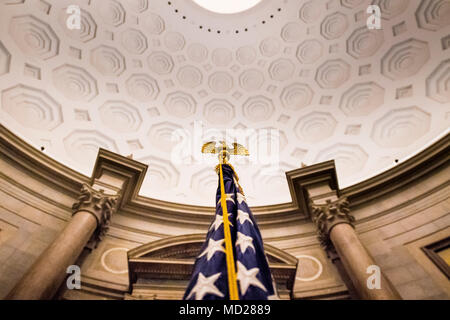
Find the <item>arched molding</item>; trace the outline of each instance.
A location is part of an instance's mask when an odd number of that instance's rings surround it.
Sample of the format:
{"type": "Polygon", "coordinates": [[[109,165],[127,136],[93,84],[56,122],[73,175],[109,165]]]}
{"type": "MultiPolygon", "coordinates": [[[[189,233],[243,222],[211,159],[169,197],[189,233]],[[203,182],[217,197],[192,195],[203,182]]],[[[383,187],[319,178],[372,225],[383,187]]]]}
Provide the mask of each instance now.
{"type": "MultiPolygon", "coordinates": [[[[170,237],[145,244],[128,251],[128,266],[131,295],[135,294],[139,291],[141,294],[147,290],[147,296],[155,289],[154,283],[162,280],[168,283],[178,283],[177,292],[178,296],[185,288],[179,283],[187,283],[190,278],[195,260],[200,251],[205,239],[205,234],[188,234],[179,236],[170,237]]],[[[280,296],[286,298],[291,296],[297,270],[297,266],[298,262],[297,258],[286,252],[266,243],[264,245],[266,255],[269,261],[269,265],[280,296]]]]}

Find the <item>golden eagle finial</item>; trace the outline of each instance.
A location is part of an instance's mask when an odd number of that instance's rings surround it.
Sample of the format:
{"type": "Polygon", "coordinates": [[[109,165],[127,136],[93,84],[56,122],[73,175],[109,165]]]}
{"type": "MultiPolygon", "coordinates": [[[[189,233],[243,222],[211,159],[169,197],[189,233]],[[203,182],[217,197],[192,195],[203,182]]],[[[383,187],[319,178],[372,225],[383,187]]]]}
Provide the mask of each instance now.
{"type": "Polygon", "coordinates": [[[211,141],[204,144],[201,151],[203,153],[219,154],[218,158],[220,163],[227,163],[227,161],[230,157],[230,155],[237,155],[248,156],[249,154],[248,150],[242,145],[238,143],[234,142],[230,148],[225,141],[221,141],[217,142],[211,141]]]}

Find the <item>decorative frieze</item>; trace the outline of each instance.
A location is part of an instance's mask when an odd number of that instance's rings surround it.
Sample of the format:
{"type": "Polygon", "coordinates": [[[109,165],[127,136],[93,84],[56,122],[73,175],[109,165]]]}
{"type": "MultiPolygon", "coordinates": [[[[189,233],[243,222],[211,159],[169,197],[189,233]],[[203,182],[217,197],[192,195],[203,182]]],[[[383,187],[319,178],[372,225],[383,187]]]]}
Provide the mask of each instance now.
{"type": "Polygon", "coordinates": [[[81,211],[85,211],[94,215],[97,220],[97,228],[89,242],[88,247],[96,247],[97,243],[103,239],[109,228],[110,220],[117,207],[118,195],[109,195],[104,193],[104,190],[97,190],[86,184],[83,184],[77,201],[72,205],[73,215],[81,211]]]}

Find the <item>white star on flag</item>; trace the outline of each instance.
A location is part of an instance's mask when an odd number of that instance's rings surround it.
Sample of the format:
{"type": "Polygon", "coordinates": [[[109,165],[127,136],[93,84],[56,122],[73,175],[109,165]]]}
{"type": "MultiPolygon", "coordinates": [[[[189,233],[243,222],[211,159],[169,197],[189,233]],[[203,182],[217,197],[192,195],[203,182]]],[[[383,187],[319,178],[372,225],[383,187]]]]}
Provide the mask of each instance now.
{"type": "Polygon", "coordinates": [[[201,257],[206,254],[207,256],[207,261],[209,261],[215,253],[217,251],[225,252],[225,251],[222,245],[224,241],[224,239],[218,240],[216,241],[210,238],[208,244],[207,248],[198,256],[201,257]]]}
{"type": "Polygon", "coordinates": [[[206,277],[200,272],[198,276],[197,281],[195,285],[186,299],[189,299],[195,292],[195,299],[198,300],[202,300],[203,297],[208,293],[216,295],[220,297],[224,297],[224,294],[219,291],[218,288],[214,285],[215,281],[219,278],[221,274],[220,272],[213,275],[209,277],[206,277]]]}
{"type": "MultiPolygon", "coordinates": [[[[232,201],[234,205],[234,203],[235,203],[233,198],[234,194],[232,193],[227,193],[226,195],[225,193],[226,199],[224,200],[228,201],[232,201]]],[[[222,199],[219,199],[217,205],[220,204],[221,200],[222,199]]]]}
{"type": "MultiPolygon", "coordinates": [[[[218,228],[219,228],[222,223],[223,225],[223,216],[219,215],[216,215],[215,219],[210,228],[210,230],[214,227],[215,232],[218,228]]],[[[231,227],[232,226],[234,225],[230,223],[231,227]]]]}
{"type": "Polygon", "coordinates": [[[239,209],[238,210],[238,214],[237,219],[238,219],[240,224],[243,225],[245,221],[249,221],[253,226],[253,223],[250,218],[248,213],[239,209]]]}
{"type": "Polygon", "coordinates": [[[243,201],[246,201],[245,196],[242,194],[238,192],[237,195],[237,200],[239,204],[242,204],[243,201]]]}
{"type": "Polygon", "coordinates": [[[253,238],[246,235],[240,232],[237,232],[237,236],[236,247],[240,245],[241,251],[244,254],[248,247],[254,248],[252,249],[255,251],[256,251],[253,245],[253,238]]]}
{"type": "Polygon", "coordinates": [[[247,270],[245,266],[239,261],[237,261],[237,279],[239,280],[241,293],[243,295],[245,295],[247,290],[250,285],[252,285],[261,289],[266,292],[267,291],[263,284],[256,278],[256,276],[259,272],[259,268],[253,268],[249,270],[247,270]]]}

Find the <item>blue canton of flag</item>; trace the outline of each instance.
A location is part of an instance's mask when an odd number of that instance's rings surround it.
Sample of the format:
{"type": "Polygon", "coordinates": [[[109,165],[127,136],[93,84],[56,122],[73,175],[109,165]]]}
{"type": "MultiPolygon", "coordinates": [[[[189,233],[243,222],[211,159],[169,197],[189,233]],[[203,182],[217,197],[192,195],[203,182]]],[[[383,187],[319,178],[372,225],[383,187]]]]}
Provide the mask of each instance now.
{"type": "MultiPolygon", "coordinates": [[[[227,209],[229,218],[234,261],[240,300],[256,300],[277,299],[276,293],[267,259],[264,252],[263,241],[258,227],[244,196],[241,192],[232,168],[225,164],[223,168],[223,175],[227,209]]],[[[229,299],[228,279],[225,247],[223,215],[221,203],[220,176],[219,185],[216,196],[216,209],[215,218],[210,227],[200,253],[195,262],[193,272],[185,293],[183,299],[188,300],[225,300],[229,299]]]]}

